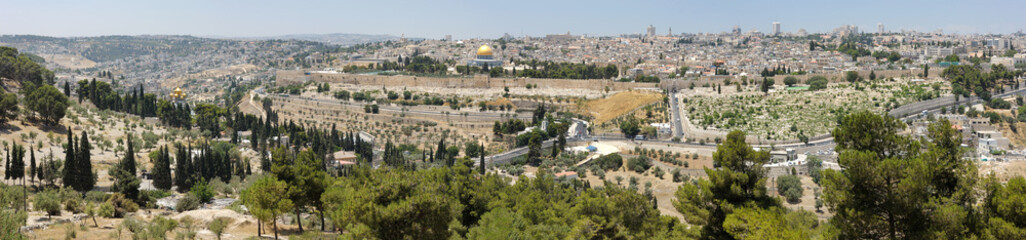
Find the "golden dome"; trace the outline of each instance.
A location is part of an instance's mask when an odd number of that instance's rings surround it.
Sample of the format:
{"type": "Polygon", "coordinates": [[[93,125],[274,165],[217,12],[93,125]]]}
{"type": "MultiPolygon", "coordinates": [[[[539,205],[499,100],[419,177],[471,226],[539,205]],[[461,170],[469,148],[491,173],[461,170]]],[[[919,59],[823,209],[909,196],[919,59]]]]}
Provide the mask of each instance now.
{"type": "Polygon", "coordinates": [[[492,56],[493,54],[493,52],[492,48],[487,45],[482,45],[477,51],[477,55],[480,56],[492,56]]]}
{"type": "Polygon", "coordinates": [[[170,95],[171,98],[176,99],[183,99],[187,96],[186,95],[180,88],[175,88],[173,92],[170,95]]]}

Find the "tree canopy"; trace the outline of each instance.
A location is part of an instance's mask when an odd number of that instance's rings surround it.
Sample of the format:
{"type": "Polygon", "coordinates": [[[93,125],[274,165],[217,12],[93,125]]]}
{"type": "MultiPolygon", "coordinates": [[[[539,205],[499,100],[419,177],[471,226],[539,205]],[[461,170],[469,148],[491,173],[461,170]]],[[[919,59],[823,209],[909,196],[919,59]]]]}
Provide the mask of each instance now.
{"type": "Polygon", "coordinates": [[[973,187],[977,173],[972,164],[962,159],[961,137],[945,119],[929,125],[928,141],[921,142],[911,137],[898,133],[906,126],[901,120],[888,116],[882,116],[867,112],[858,112],[844,117],[839,126],[833,133],[839,154],[838,162],[845,171],[827,170],[823,172],[823,198],[828,208],[837,214],[829,221],[841,238],[860,239],[886,239],[939,237],[962,239],[978,234],[979,226],[972,206],[975,200],[973,187]]]}
{"type": "Polygon", "coordinates": [[[31,55],[27,54],[19,53],[16,48],[6,47],[0,47],[0,78],[13,79],[20,82],[23,87],[27,83],[31,83],[36,86],[40,86],[46,84],[53,84],[55,77],[54,73],[31,59],[31,55]]]}
{"type": "Polygon", "coordinates": [[[68,99],[62,92],[52,85],[42,85],[44,86],[38,87],[26,96],[26,102],[27,108],[37,113],[38,116],[41,121],[48,125],[57,125],[61,119],[65,116],[68,105],[68,99]]]}
{"type": "Polygon", "coordinates": [[[673,204],[676,209],[683,214],[686,221],[691,224],[693,229],[700,229],[699,236],[710,239],[724,239],[745,238],[759,227],[748,224],[759,224],[760,222],[744,221],[739,219],[748,218],[750,213],[785,213],[781,210],[773,210],[780,206],[779,201],[768,196],[765,184],[766,171],[762,166],[770,160],[769,152],[755,150],[745,142],[745,133],[733,130],[713,154],[714,164],[721,167],[714,169],[705,168],[708,179],[701,179],[694,183],[681,186],[675,194],[677,198],[673,204]]]}

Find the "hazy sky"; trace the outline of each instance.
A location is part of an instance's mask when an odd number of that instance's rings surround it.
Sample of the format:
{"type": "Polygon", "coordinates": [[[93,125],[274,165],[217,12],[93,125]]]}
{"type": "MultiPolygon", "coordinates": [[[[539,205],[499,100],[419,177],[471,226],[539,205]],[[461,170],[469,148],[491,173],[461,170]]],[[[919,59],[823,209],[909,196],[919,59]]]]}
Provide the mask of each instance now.
{"type": "Polygon", "coordinates": [[[495,38],[503,34],[541,36],[546,34],[570,32],[574,34],[613,35],[624,33],[643,33],[649,24],[655,25],[659,34],[666,34],[668,26],[675,32],[727,32],[736,24],[746,31],[754,29],[769,33],[773,21],[781,21],[782,31],[793,32],[803,28],[810,32],[827,32],[843,24],[856,24],[865,32],[876,32],[876,23],[883,23],[889,32],[904,29],[927,31],[943,29],[945,33],[1010,33],[1026,28],[1026,1],[1020,0],[855,0],[845,1],[823,0],[769,0],[749,1],[727,0],[678,1],[632,0],[596,0],[582,1],[542,0],[474,1],[448,0],[426,1],[362,0],[358,1],[262,0],[234,1],[220,0],[112,1],[38,0],[5,0],[0,5],[0,34],[30,34],[56,36],[134,35],[147,34],[180,34],[202,36],[231,36],[235,37],[314,33],[404,34],[414,37],[440,38],[450,33],[456,39],[479,37],[495,38]]]}

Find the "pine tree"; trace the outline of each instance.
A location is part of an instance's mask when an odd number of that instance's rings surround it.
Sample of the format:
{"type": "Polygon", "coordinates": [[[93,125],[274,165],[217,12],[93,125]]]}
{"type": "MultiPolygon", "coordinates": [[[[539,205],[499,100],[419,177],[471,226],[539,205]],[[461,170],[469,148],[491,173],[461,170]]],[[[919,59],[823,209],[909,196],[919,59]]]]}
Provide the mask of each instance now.
{"type": "Polygon", "coordinates": [[[159,148],[159,157],[154,161],[153,174],[153,184],[156,188],[164,190],[169,190],[172,186],[172,182],[170,168],[170,157],[166,146],[159,148]]]}
{"type": "Polygon", "coordinates": [[[96,180],[91,161],[91,145],[89,142],[88,133],[83,130],[81,138],[79,138],[80,143],[77,149],[77,153],[75,157],[75,165],[64,164],[67,166],[76,166],[76,184],[75,190],[80,191],[87,191],[92,190],[95,186],[96,180]]]}
{"type": "Polygon", "coordinates": [[[71,166],[77,166],[76,159],[75,157],[76,153],[75,148],[76,142],[70,127],[68,127],[68,135],[67,144],[65,150],[66,155],[65,157],[64,166],[62,169],[61,175],[63,186],[68,187],[72,187],[77,190],[79,188],[75,187],[77,178],[77,173],[76,168],[71,166]]]}

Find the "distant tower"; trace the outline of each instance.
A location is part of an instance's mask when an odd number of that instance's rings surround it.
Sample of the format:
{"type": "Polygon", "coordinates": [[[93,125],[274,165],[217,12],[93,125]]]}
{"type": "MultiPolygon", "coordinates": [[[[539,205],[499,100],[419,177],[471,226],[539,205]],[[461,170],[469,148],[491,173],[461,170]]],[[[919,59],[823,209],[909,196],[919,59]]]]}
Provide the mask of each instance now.
{"type": "Polygon", "coordinates": [[[668,36],[672,37],[673,35],[672,31],[672,27],[668,27],[668,36]]]}
{"type": "Polygon", "coordinates": [[[655,37],[656,33],[656,28],[652,25],[650,25],[647,29],[647,37],[655,37]]]}
{"type": "Polygon", "coordinates": [[[740,35],[741,33],[741,27],[740,29],[739,25],[735,25],[732,30],[732,33],[735,35],[740,35]]]}
{"type": "Polygon", "coordinates": [[[877,33],[880,34],[884,34],[885,32],[885,28],[883,24],[882,23],[878,23],[877,26],[877,33]]]}
{"type": "Polygon", "coordinates": [[[399,41],[402,43],[406,43],[407,42],[407,38],[406,38],[404,33],[402,33],[399,41]]]}
{"type": "Polygon", "coordinates": [[[772,25],[772,34],[775,35],[779,35],[781,33],[780,28],[780,22],[773,22],[772,25]]]}

